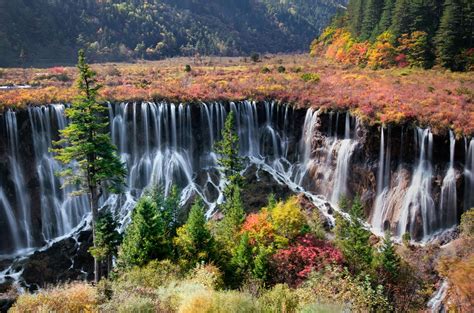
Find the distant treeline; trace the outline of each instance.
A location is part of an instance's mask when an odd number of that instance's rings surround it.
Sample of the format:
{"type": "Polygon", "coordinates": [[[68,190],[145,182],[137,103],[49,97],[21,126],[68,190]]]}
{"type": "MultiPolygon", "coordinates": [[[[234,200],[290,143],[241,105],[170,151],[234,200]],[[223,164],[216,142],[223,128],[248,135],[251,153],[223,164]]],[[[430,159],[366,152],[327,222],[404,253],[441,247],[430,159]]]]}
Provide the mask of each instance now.
{"type": "Polygon", "coordinates": [[[165,57],[180,55],[224,55],[231,56],[265,52],[285,52],[306,50],[312,39],[317,36],[335,14],[347,0],[298,0],[290,1],[268,0],[132,0],[128,1],[112,0],[0,0],[0,66],[50,65],[54,63],[74,63],[78,48],[85,48],[89,59],[95,61],[127,61],[135,59],[159,59],[165,57]]]}

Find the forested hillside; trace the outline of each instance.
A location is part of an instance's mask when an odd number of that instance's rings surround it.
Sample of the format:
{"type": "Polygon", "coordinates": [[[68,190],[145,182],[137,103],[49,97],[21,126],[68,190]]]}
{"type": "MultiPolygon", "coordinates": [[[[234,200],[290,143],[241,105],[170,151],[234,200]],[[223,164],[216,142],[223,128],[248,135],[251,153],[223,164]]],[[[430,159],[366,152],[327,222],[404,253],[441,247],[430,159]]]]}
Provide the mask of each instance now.
{"type": "Polygon", "coordinates": [[[327,28],[319,40],[312,46],[315,54],[320,47],[328,47],[326,55],[343,63],[350,63],[362,66],[368,65],[373,68],[385,68],[393,66],[411,66],[429,68],[436,64],[455,70],[469,70],[473,68],[474,60],[474,2],[470,0],[350,0],[346,13],[333,21],[331,27],[327,28]]]}
{"type": "Polygon", "coordinates": [[[139,58],[156,59],[170,56],[203,54],[210,55],[239,55],[257,52],[285,52],[306,50],[310,42],[327,24],[331,18],[346,0],[296,0],[292,1],[266,0],[137,0],[130,1],[110,0],[24,0],[12,1],[0,0],[0,66],[43,65],[73,62],[78,48],[85,48],[92,61],[126,61],[139,58]]]}

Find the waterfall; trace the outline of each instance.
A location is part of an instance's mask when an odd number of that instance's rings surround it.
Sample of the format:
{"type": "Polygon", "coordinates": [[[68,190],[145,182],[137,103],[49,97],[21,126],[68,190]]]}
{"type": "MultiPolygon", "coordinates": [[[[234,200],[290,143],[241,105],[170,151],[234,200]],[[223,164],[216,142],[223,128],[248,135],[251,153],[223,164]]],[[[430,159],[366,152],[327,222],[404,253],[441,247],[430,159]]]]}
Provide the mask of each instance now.
{"type": "Polygon", "coordinates": [[[385,139],[385,131],[383,127],[381,127],[381,136],[379,154],[379,159],[377,175],[377,191],[371,223],[378,233],[383,233],[385,221],[390,208],[390,199],[389,194],[391,189],[390,186],[390,178],[391,170],[390,172],[391,154],[391,146],[390,127],[387,131],[387,139],[385,139]]]}
{"type": "Polygon", "coordinates": [[[333,204],[337,204],[342,196],[348,196],[347,183],[350,166],[350,160],[355,147],[357,143],[356,141],[351,139],[351,134],[350,117],[349,112],[346,112],[345,125],[344,139],[341,141],[336,163],[336,167],[334,175],[335,177],[333,188],[332,187],[331,201],[333,204]]]}
{"type": "Polygon", "coordinates": [[[68,233],[79,223],[88,211],[88,202],[86,196],[68,197],[68,194],[73,191],[71,187],[64,189],[59,188],[62,183],[57,176],[57,172],[61,170],[61,167],[55,159],[50,151],[53,141],[57,135],[58,131],[66,127],[67,120],[64,114],[65,105],[49,105],[51,106],[31,107],[28,110],[29,120],[31,125],[33,146],[37,175],[39,182],[41,220],[43,240],[48,241],[68,233]]]}
{"type": "Polygon", "coordinates": [[[433,136],[430,130],[417,128],[415,131],[415,137],[417,141],[419,151],[418,164],[415,170],[409,187],[406,193],[398,222],[397,233],[400,238],[406,231],[410,232],[411,236],[415,237],[417,231],[415,228],[417,218],[421,219],[422,227],[422,236],[428,236],[433,230],[436,220],[435,204],[431,194],[432,174],[432,168],[431,163],[433,143],[433,136]]]}
{"type": "Polygon", "coordinates": [[[457,219],[457,206],[456,173],[454,168],[455,138],[454,134],[451,130],[449,133],[450,143],[450,159],[448,168],[445,176],[442,183],[440,201],[440,219],[443,223],[442,227],[450,227],[456,225],[457,219]]]}
{"type": "MultiPolygon", "coordinates": [[[[21,160],[19,149],[20,144],[19,139],[19,131],[17,123],[17,117],[16,112],[10,110],[5,113],[6,130],[7,134],[8,153],[9,165],[11,170],[9,179],[13,182],[15,197],[15,202],[18,209],[15,218],[15,224],[10,227],[15,231],[20,233],[21,248],[29,248],[32,246],[33,238],[31,232],[31,213],[29,209],[30,203],[28,197],[27,198],[26,182],[24,178],[24,173],[22,169],[21,160]]],[[[11,210],[5,209],[6,212],[11,210]]],[[[17,237],[15,234],[13,237],[17,237]]]]}
{"type": "Polygon", "coordinates": [[[445,312],[445,309],[443,305],[443,301],[445,300],[449,286],[449,282],[445,279],[441,284],[441,285],[429,301],[428,300],[427,306],[430,310],[430,312],[434,313],[445,312]]]}
{"type": "Polygon", "coordinates": [[[466,140],[466,148],[465,165],[464,172],[465,180],[464,203],[464,210],[466,211],[470,209],[470,208],[474,208],[474,137],[470,141],[469,146],[466,140]]]}
{"type": "MultiPolygon", "coordinates": [[[[111,137],[128,172],[124,195],[104,195],[99,203],[110,208],[119,216],[123,230],[138,199],[146,188],[158,184],[168,193],[172,185],[176,184],[181,191],[182,204],[196,196],[202,197],[209,208],[207,216],[211,216],[223,199],[222,190],[225,182],[217,168],[217,157],[214,151],[215,142],[220,139],[227,114],[231,109],[235,114],[241,155],[247,159],[249,168],[267,172],[278,182],[286,185],[295,192],[303,192],[314,201],[329,218],[327,199],[336,204],[341,196],[352,192],[348,184],[354,153],[359,142],[357,135],[357,120],[351,119],[350,114],[336,112],[327,114],[317,109],[308,109],[304,117],[290,106],[269,102],[258,104],[250,101],[224,103],[175,104],[166,102],[108,103],[109,128],[111,137]],[[327,117],[328,125],[321,125],[327,117]]],[[[62,169],[50,150],[68,121],[64,114],[66,106],[59,104],[39,107],[30,107],[26,112],[9,110],[0,116],[0,125],[6,134],[0,152],[5,157],[0,169],[0,236],[7,239],[0,241],[0,255],[20,254],[25,249],[38,247],[70,233],[89,216],[87,196],[73,197],[69,195],[73,188],[61,189],[62,181],[55,174],[62,169]]],[[[408,231],[414,235],[421,232],[417,227],[420,223],[422,235],[428,236],[439,227],[449,226],[456,222],[457,212],[451,209],[456,203],[454,137],[451,133],[450,162],[444,176],[441,193],[442,201],[435,204],[431,189],[433,170],[432,160],[433,136],[429,130],[415,129],[418,150],[416,165],[413,170],[399,162],[397,170],[391,173],[391,168],[396,162],[391,159],[392,136],[390,127],[381,129],[374,210],[370,220],[376,231],[383,231],[388,221],[399,236],[408,231]]],[[[474,139],[466,147],[464,202],[473,206],[474,166],[474,139]]]]}

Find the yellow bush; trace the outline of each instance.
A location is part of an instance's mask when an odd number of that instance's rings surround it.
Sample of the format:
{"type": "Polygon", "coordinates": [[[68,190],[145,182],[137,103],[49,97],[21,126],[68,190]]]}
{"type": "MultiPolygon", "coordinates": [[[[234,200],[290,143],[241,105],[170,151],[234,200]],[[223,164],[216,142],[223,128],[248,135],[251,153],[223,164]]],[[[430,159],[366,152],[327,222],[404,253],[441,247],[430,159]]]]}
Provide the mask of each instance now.
{"type": "Polygon", "coordinates": [[[95,289],[90,285],[85,283],[72,283],[74,284],[63,285],[34,294],[24,294],[19,297],[14,305],[9,312],[16,313],[30,312],[34,313],[39,312],[97,312],[98,308],[97,297],[95,289]]]}
{"type": "Polygon", "coordinates": [[[276,230],[277,234],[290,240],[296,237],[301,231],[305,223],[305,217],[302,211],[298,201],[297,197],[292,197],[284,202],[279,202],[271,211],[271,219],[276,230]]]}

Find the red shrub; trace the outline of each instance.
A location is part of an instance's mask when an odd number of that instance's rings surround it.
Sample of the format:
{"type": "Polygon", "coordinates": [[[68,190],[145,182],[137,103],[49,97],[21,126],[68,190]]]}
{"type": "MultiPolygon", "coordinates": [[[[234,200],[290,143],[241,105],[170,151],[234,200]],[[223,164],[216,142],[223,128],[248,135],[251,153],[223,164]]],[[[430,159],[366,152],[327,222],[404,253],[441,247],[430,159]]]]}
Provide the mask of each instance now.
{"type": "Polygon", "coordinates": [[[342,253],[336,248],[328,242],[316,239],[313,235],[308,234],[298,238],[295,243],[287,249],[278,250],[272,257],[272,265],[275,273],[276,283],[284,282],[291,286],[296,286],[303,282],[313,270],[318,271],[331,264],[341,265],[343,260],[342,253]]]}

